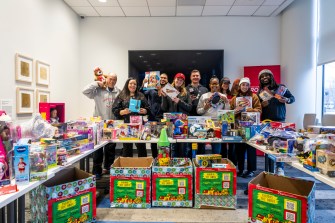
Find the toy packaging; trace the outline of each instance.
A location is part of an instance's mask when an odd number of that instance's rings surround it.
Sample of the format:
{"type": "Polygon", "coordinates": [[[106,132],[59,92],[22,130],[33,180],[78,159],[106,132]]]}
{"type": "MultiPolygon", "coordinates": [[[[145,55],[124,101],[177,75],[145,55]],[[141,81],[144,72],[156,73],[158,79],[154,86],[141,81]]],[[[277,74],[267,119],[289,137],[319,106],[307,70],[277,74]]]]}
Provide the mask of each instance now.
{"type": "Polygon", "coordinates": [[[191,160],[187,158],[174,158],[169,162],[169,166],[161,167],[156,159],[152,168],[152,206],[159,207],[192,207],[193,195],[192,190],[193,192],[192,184],[193,186],[193,169],[191,160]]]}
{"type": "Polygon", "coordinates": [[[25,145],[15,145],[14,148],[14,165],[15,179],[17,184],[20,184],[29,183],[29,166],[30,168],[29,161],[29,145],[27,144],[25,145]]]}
{"type": "Polygon", "coordinates": [[[195,159],[193,159],[194,172],[195,180],[195,195],[194,197],[195,201],[194,208],[211,208],[232,209],[236,209],[236,189],[237,185],[236,178],[236,167],[230,160],[226,159],[222,159],[220,163],[225,164],[225,168],[222,166],[214,168],[212,167],[201,167],[197,164],[195,159]]]}
{"type": "Polygon", "coordinates": [[[180,113],[164,113],[163,115],[164,119],[166,119],[168,123],[167,122],[168,128],[168,135],[170,135],[169,132],[171,133],[172,131],[172,135],[174,139],[183,139],[187,138],[188,134],[188,117],[186,114],[180,113]]]}
{"type": "Polygon", "coordinates": [[[235,115],[234,110],[218,110],[217,113],[219,122],[221,122],[226,121],[228,124],[233,125],[235,122],[235,115]]]}
{"type": "Polygon", "coordinates": [[[222,159],[222,155],[220,154],[207,154],[203,155],[196,155],[196,163],[201,167],[210,167],[215,163],[220,163],[222,159]]]}
{"type": "Polygon", "coordinates": [[[176,89],[169,83],[167,83],[162,89],[162,90],[166,95],[172,99],[176,98],[180,92],[176,89]]]}
{"type": "Polygon", "coordinates": [[[134,123],[127,123],[119,125],[117,131],[117,135],[120,140],[138,140],[140,135],[141,128],[141,124],[134,123]]]}
{"type": "Polygon", "coordinates": [[[317,149],[316,152],[316,167],[319,168],[320,172],[329,176],[330,177],[335,177],[335,153],[332,152],[324,149],[317,149]]]}
{"type": "Polygon", "coordinates": [[[115,161],[111,167],[110,172],[110,195],[111,207],[124,208],[151,208],[151,169],[153,161],[152,157],[131,158],[129,157],[118,157],[115,161]]]}
{"type": "Polygon", "coordinates": [[[129,104],[129,110],[134,113],[139,113],[141,106],[141,100],[132,99],[131,97],[129,104]]]}
{"type": "Polygon", "coordinates": [[[209,116],[188,116],[188,138],[195,139],[206,139],[207,135],[206,122],[206,120],[208,120],[212,118],[209,116]]]}
{"type": "Polygon", "coordinates": [[[156,89],[158,85],[159,87],[160,85],[160,71],[148,71],[150,72],[145,72],[145,77],[143,81],[143,90],[145,90],[156,89]]]}
{"type": "Polygon", "coordinates": [[[94,222],[96,219],[96,183],[95,176],[74,167],[70,167],[61,170],[55,174],[55,176],[30,192],[31,210],[31,222],[46,222],[50,223],[67,222],[94,222]]]}
{"type": "Polygon", "coordinates": [[[252,125],[259,125],[260,123],[260,113],[258,112],[242,112],[241,115],[241,121],[250,121],[254,124],[252,125]]]}
{"type": "Polygon", "coordinates": [[[290,223],[294,222],[309,223],[315,222],[315,181],[309,181],[297,178],[292,178],[280,176],[265,172],[263,172],[249,182],[248,193],[249,198],[248,211],[248,223],[261,222],[275,222],[290,223]]]}
{"type": "Polygon", "coordinates": [[[35,181],[46,180],[47,178],[47,165],[48,167],[47,161],[46,152],[43,146],[32,144],[30,148],[29,154],[30,162],[29,160],[30,168],[30,181],[35,181]]]}
{"type": "Polygon", "coordinates": [[[252,97],[250,96],[246,96],[244,97],[236,97],[236,105],[234,106],[238,107],[242,107],[245,108],[241,111],[244,111],[249,108],[252,108],[252,97]]]}

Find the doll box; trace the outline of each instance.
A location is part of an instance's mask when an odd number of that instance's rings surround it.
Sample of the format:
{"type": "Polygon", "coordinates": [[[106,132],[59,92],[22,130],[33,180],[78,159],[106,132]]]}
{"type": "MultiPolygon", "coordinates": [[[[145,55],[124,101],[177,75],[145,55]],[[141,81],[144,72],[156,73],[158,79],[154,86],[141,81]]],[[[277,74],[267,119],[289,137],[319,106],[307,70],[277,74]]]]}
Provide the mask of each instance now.
{"type": "Polygon", "coordinates": [[[153,161],[153,157],[130,158],[132,157],[118,157],[114,162],[110,170],[110,197],[111,207],[116,208],[151,208],[151,169],[153,161]]]}
{"type": "Polygon", "coordinates": [[[93,222],[96,218],[96,183],[95,176],[74,167],[68,167],[70,168],[65,168],[56,173],[54,177],[45,182],[41,185],[30,192],[32,222],[46,222],[50,223],[67,222],[93,222]]]}
{"type": "Polygon", "coordinates": [[[249,195],[248,214],[248,222],[266,222],[293,222],[310,223],[314,222],[315,210],[315,182],[301,179],[275,175],[267,172],[262,172],[249,182],[249,190],[248,197],[249,195]]]}
{"type": "Polygon", "coordinates": [[[159,166],[157,158],[152,168],[152,206],[159,207],[192,207],[193,201],[193,169],[191,160],[186,158],[174,158],[170,160],[170,166],[159,166]]]}
{"type": "Polygon", "coordinates": [[[236,209],[237,198],[236,197],[236,189],[237,185],[236,176],[236,167],[230,160],[226,159],[222,159],[221,164],[227,164],[227,168],[217,168],[207,167],[203,168],[198,166],[194,158],[193,162],[195,181],[195,192],[194,199],[195,201],[194,208],[203,208],[236,209]]]}

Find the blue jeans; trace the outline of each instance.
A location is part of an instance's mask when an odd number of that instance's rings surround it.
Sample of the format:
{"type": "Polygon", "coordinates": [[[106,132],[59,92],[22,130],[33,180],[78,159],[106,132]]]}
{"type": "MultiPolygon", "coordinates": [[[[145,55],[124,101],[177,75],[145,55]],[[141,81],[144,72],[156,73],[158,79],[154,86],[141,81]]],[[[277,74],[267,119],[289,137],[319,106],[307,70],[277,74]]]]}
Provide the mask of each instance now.
{"type": "Polygon", "coordinates": [[[221,143],[213,143],[211,144],[212,148],[212,154],[221,154],[221,143]]]}

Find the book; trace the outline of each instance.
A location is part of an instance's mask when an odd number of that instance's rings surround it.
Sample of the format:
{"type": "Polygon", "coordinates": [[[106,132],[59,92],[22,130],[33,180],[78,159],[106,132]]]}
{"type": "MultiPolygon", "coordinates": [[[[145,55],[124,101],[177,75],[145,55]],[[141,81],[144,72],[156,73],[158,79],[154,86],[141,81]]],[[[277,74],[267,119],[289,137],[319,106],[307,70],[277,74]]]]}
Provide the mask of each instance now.
{"type": "Polygon", "coordinates": [[[145,77],[143,81],[143,90],[145,90],[156,89],[158,85],[159,87],[160,85],[160,71],[151,71],[149,72],[145,72],[145,77]]]}
{"type": "Polygon", "coordinates": [[[237,97],[236,100],[236,107],[242,107],[245,109],[243,110],[250,108],[252,108],[252,97],[250,96],[246,96],[244,97],[237,97]]]}
{"type": "Polygon", "coordinates": [[[130,100],[129,105],[129,109],[130,111],[135,113],[139,113],[141,104],[141,100],[131,99],[130,100]]]}
{"type": "Polygon", "coordinates": [[[167,83],[162,89],[162,90],[166,95],[172,99],[177,97],[180,92],[176,89],[169,83],[167,83]]]}
{"type": "Polygon", "coordinates": [[[273,95],[269,92],[265,90],[264,90],[260,92],[259,95],[259,96],[262,100],[263,101],[267,101],[271,99],[272,97],[273,99],[273,95]]]}

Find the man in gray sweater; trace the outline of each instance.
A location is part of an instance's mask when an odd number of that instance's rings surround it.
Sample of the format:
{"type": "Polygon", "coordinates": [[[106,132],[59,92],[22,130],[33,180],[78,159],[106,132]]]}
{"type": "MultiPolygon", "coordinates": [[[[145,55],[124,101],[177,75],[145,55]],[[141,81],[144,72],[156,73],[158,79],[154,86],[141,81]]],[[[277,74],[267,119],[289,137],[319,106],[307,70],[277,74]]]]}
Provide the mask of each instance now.
{"type": "MultiPolygon", "coordinates": [[[[99,81],[95,81],[91,83],[84,88],[83,93],[85,95],[89,98],[95,100],[95,107],[94,111],[93,116],[100,116],[104,120],[115,119],[115,118],[112,112],[112,106],[117,96],[120,92],[120,89],[115,86],[117,81],[117,75],[113,73],[106,75],[105,82],[99,81]]],[[[111,165],[114,161],[115,157],[115,151],[116,143],[108,143],[104,148],[104,152],[100,149],[93,154],[93,174],[95,174],[97,179],[100,179],[102,174],[108,173],[111,165]],[[104,164],[104,169],[102,170],[103,155],[105,157],[104,164]]]]}

